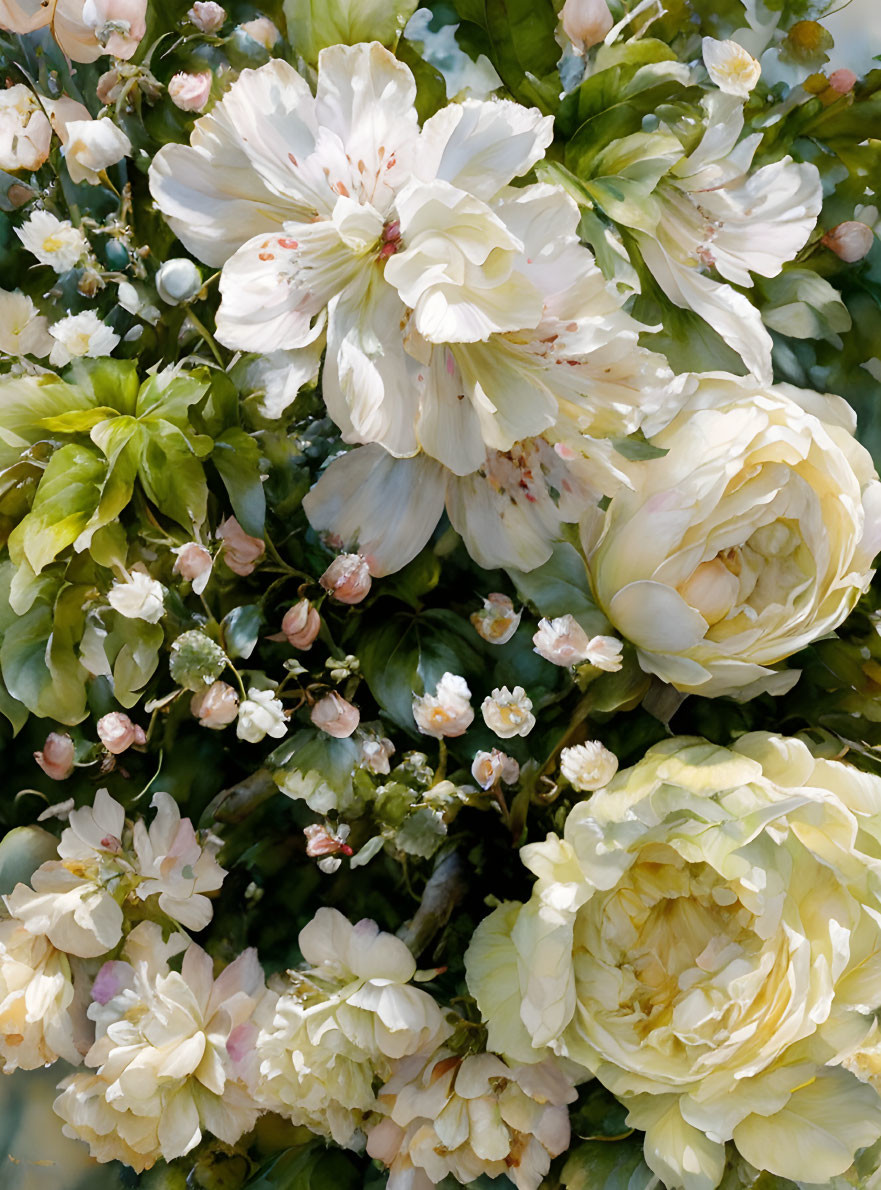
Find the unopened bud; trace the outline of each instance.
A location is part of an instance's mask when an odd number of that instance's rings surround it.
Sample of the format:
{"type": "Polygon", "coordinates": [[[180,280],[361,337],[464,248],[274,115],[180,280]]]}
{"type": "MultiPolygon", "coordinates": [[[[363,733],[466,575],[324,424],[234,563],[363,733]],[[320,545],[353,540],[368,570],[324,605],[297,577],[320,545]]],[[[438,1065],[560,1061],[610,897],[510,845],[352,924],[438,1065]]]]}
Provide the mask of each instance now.
{"type": "Polygon", "coordinates": [[[560,16],[563,30],[571,42],[576,54],[583,55],[588,49],[602,41],[612,28],[614,23],[609,7],[605,0],[565,0],[560,16]]]}
{"type": "Polygon", "coordinates": [[[618,769],[618,758],[598,741],[589,741],[582,744],[562,749],[560,760],[561,775],[570,783],[575,790],[582,792],[594,791],[608,784],[618,769]]]}
{"type": "MultiPolygon", "coordinates": [[[[201,112],[207,103],[211,89],[213,77],[210,71],[196,73],[180,72],[174,75],[168,83],[168,94],[175,106],[184,111],[190,111],[201,112]]],[[[197,288],[201,288],[201,278],[199,278],[200,283],[197,288]]]]}
{"type": "Polygon", "coordinates": [[[359,554],[340,554],[330,565],[319,580],[321,586],[340,602],[351,605],[361,602],[369,593],[372,581],[367,561],[359,554]]]}
{"type": "Polygon", "coordinates": [[[335,738],[346,738],[352,735],[360,721],[360,711],[334,691],[325,696],[314,704],[311,713],[311,721],[318,728],[335,738]]]}
{"type": "Polygon", "coordinates": [[[75,752],[73,740],[68,734],[51,732],[47,737],[42,750],[34,753],[34,758],[39,766],[47,776],[56,781],[63,780],[70,776],[74,768],[74,758],[75,752]]]}
{"type": "Polygon", "coordinates": [[[195,542],[189,542],[173,550],[176,556],[173,572],[192,583],[193,591],[198,595],[204,591],[211,573],[213,560],[209,550],[195,542]]]}
{"type": "Polygon", "coordinates": [[[282,631],[289,644],[294,648],[305,651],[309,649],[317,636],[321,626],[321,621],[319,613],[311,604],[308,599],[302,599],[297,603],[289,608],[282,620],[282,631]]]}
{"type": "Polygon", "coordinates": [[[200,32],[209,34],[217,31],[224,24],[227,15],[225,9],[213,0],[197,0],[188,11],[187,16],[200,32]]]}
{"type": "Polygon", "coordinates": [[[146,736],[142,728],[134,723],[127,714],[119,712],[112,712],[99,719],[97,725],[97,733],[102,744],[112,755],[118,755],[124,752],[133,745],[144,745],[146,741],[146,736]]]}
{"type": "Polygon", "coordinates": [[[844,221],[822,236],[822,243],[845,262],[852,263],[864,258],[873,246],[875,236],[871,227],[859,221],[844,221]]]}
{"type": "Polygon", "coordinates": [[[211,729],[220,730],[235,720],[238,714],[239,700],[235,690],[225,682],[215,681],[206,689],[193,695],[190,704],[190,709],[193,715],[198,718],[200,725],[211,729]]]}
{"type": "Polygon", "coordinates": [[[195,263],[186,258],[174,258],[164,261],[154,278],[158,295],[166,304],[176,305],[193,299],[202,287],[201,273],[195,263]]]}

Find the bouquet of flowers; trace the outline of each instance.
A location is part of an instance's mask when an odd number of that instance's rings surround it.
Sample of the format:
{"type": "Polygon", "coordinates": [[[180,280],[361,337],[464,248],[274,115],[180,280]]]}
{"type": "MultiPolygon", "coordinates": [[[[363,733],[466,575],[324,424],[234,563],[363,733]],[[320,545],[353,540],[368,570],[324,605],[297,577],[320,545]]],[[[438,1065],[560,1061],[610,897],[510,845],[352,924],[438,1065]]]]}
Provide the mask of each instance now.
{"type": "MultiPolygon", "coordinates": [[[[881,1186],[881,590],[872,573],[881,544],[881,218],[874,203],[881,180],[881,27],[873,10],[812,0],[396,0],[34,0],[0,0],[0,742],[8,781],[0,810],[0,1064],[53,1154],[46,1190],[124,1186],[155,1190],[485,1190],[779,1190],[881,1186]],[[51,1065],[54,1104],[23,1072],[51,1065]]],[[[14,1112],[4,1129],[14,1190],[30,1164],[14,1112]]]]}

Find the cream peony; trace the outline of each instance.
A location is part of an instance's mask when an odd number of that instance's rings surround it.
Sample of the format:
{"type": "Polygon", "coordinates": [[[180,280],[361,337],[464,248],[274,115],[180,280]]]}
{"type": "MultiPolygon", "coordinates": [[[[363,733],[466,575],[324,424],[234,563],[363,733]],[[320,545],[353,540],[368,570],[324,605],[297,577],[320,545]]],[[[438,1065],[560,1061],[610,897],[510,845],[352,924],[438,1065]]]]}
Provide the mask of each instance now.
{"type": "Polygon", "coordinates": [[[367,1152],[390,1167],[389,1190],[429,1190],[450,1174],[461,1184],[469,1184],[482,1177],[507,1176],[519,1190],[537,1190],[550,1166],[551,1159],[568,1148],[570,1133],[567,1105],[577,1097],[572,1083],[552,1058],[533,1065],[510,1065],[490,1052],[461,1057],[442,1048],[427,1057],[423,1053],[397,1063],[391,1080],[378,1092],[379,1107],[386,1115],[368,1130],[367,1152]]]}
{"type": "Polygon", "coordinates": [[[690,407],[653,441],[669,453],[633,469],[633,488],[620,490],[601,519],[588,518],[583,535],[595,597],[615,627],[637,646],[642,667],[687,692],[748,697],[758,689],[786,690],[797,680],[796,672],[778,673],[769,668],[840,625],[870,582],[872,561],[881,544],[881,488],[868,452],[852,437],[856,417],[843,400],[781,385],[765,389],[748,379],[738,380],[719,374],[705,379],[690,407]]]}
{"type": "Polygon", "coordinates": [[[290,971],[275,1002],[265,1001],[259,1013],[261,1029],[256,1045],[259,1064],[258,1096],[261,1104],[345,1145],[351,1145],[365,1113],[374,1106],[373,1079],[389,1077],[392,1062],[436,1043],[447,1030],[433,997],[410,984],[417,966],[405,944],[367,919],[353,925],[335,909],[321,908],[299,935],[299,945],[307,965],[303,970],[290,971]]]}
{"type": "Polygon", "coordinates": [[[150,1167],[160,1157],[169,1161],[194,1149],[205,1129],[230,1145],[253,1126],[259,1110],[249,1090],[255,1071],[253,1013],[266,992],[255,950],[245,951],[215,979],[212,959],[203,949],[175,934],[165,943],[158,925],[143,921],[126,940],[125,960],[105,963],[95,981],[89,1015],[96,1025],[96,1039],[84,1061],[97,1071],[96,1076],[78,1075],[67,1081],[54,1109],[65,1121],[65,1134],[86,1140],[98,1161],[121,1159],[139,1170],[150,1167]],[[170,969],[169,958],[184,949],[180,972],[170,969]]]}
{"type": "Polygon", "coordinates": [[[849,1168],[855,1151],[881,1136],[881,1095],[839,1065],[867,1036],[881,998],[881,779],[835,761],[817,760],[800,740],[753,732],[726,749],[692,738],[666,740],[568,815],[563,836],[526,846],[520,854],[539,879],[527,904],[505,903],[480,925],[466,956],[468,985],[489,1025],[489,1046],[519,1061],[535,1060],[549,1050],[575,1061],[605,1084],[629,1109],[628,1124],[645,1131],[645,1161],[670,1189],[712,1190],[723,1177],[726,1141],[732,1140],[750,1164],[793,1181],[824,1184],[849,1168]]]}

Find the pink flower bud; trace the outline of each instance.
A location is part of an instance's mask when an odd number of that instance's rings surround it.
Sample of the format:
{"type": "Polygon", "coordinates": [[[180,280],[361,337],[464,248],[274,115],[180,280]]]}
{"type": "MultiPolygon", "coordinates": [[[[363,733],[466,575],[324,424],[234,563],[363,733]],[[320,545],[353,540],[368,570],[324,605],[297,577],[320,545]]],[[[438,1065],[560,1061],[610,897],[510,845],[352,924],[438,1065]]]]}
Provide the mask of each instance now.
{"type": "Polygon", "coordinates": [[[34,759],[46,775],[57,781],[63,780],[70,776],[74,767],[74,742],[68,734],[51,732],[47,737],[42,751],[34,752],[34,759]]]}
{"type": "Polygon", "coordinates": [[[564,33],[571,41],[576,54],[582,55],[588,49],[602,41],[612,28],[614,22],[606,0],[565,0],[560,16],[564,33]]]}
{"type": "Polygon", "coordinates": [[[265,552],[265,545],[263,540],[247,535],[234,517],[228,517],[217,529],[216,536],[223,541],[223,555],[227,565],[234,573],[242,577],[250,575],[265,552]]]}
{"type": "Polygon", "coordinates": [[[320,629],[321,621],[319,614],[307,599],[302,599],[286,612],[282,622],[282,631],[289,644],[294,648],[305,651],[310,649],[320,629]]]}
{"type": "Polygon", "coordinates": [[[847,68],[839,68],[831,73],[828,77],[828,84],[830,88],[842,96],[852,91],[857,81],[857,75],[851,70],[847,68]]]}
{"type": "Polygon", "coordinates": [[[175,106],[184,111],[202,111],[209,98],[213,77],[210,71],[197,73],[180,72],[172,76],[168,84],[168,94],[175,106]]]}
{"type": "Polygon", "coordinates": [[[319,580],[322,587],[336,598],[340,602],[351,605],[361,602],[369,592],[371,587],[371,578],[368,563],[360,554],[341,554],[330,565],[319,580]]]}
{"type": "Polygon", "coordinates": [[[243,23],[239,27],[242,31],[269,51],[280,40],[281,34],[273,22],[268,17],[259,17],[243,23]]]}
{"type": "Polygon", "coordinates": [[[334,691],[317,701],[311,712],[311,721],[319,729],[336,738],[346,738],[352,735],[360,721],[360,711],[334,691]]]}
{"type": "Polygon", "coordinates": [[[211,554],[206,548],[195,542],[190,542],[174,549],[176,559],[173,568],[173,573],[178,574],[186,580],[192,582],[194,593],[200,594],[204,591],[211,573],[213,561],[211,554]]]}
{"type": "Polygon", "coordinates": [[[227,14],[223,7],[212,0],[197,0],[188,11],[187,16],[200,32],[208,34],[216,32],[225,22],[227,14]]]}
{"type": "Polygon", "coordinates": [[[238,714],[239,700],[235,690],[225,682],[215,681],[204,690],[197,693],[191,698],[190,709],[193,715],[198,718],[201,726],[217,730],[221,729],[235,720],[238,714]]]}
{"type": "Polygon", "coordinates": [[[348,856],[353,854],[352,848],[344,841],[348,836],[350,828],[344,824],[333,831],[327,824],[313,824],[304,828],[304,834],[307,840],[306,854],[310,857],[316,857],[341,853],[348,856]]]}
{"type": "Polygon", "coordinates": [[[112,712],[102,717],[97,724],[97,731],[99,738],[107,751],[114,755],[118,755],[124,752],[133,744],[142,745],[146,743],[146,736],[142,728],[133,723],[129,716],[120,712],[112,712]]]}
{"type": "Polygon", "coordinates": [[[845,262],[852,263],[864,258],[873,246],[875,236],[871,227],[859,221],[844,221],[822,236],[822,243],[845,262]]]}
{"type": "Polygon", "coordinates": [[[511,785],[518,780],[520,771],[518,761],[498,749],[494,749],[490,752],[480,751],[475,754],[471,770],[472,776],[483,789],[488,789],[499,780],[511,785]]]}

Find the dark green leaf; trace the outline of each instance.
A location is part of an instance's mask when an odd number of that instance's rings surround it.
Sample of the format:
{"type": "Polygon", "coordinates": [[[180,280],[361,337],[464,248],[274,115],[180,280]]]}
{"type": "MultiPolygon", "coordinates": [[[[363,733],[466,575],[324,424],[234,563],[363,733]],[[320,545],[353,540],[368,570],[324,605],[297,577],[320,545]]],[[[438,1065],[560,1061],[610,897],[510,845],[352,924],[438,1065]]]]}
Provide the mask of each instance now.
{"type": "Polygon", "coordinates": [[[260,450],[254,438],[239,427],[232,427],[216,440],[212,459],[224,483],[237,519],[247,534],[262,538],[265,527],[266,502],[261,478],[260,461],[260,450]]]}

